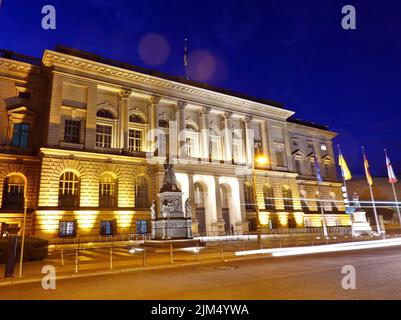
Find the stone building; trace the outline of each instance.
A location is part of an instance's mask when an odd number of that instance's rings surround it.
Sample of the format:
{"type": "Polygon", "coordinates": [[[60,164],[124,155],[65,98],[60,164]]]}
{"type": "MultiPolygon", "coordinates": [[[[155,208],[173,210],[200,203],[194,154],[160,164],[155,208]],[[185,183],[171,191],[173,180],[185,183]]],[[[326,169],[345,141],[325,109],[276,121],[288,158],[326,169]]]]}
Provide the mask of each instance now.
{"type": "Polygon", "coordinates": [[[194,233],[216,235],[254,231],[256,227],[255,204],[260,208],[260,221],[265,231],[270,228],[316,227],[321,225],[320,204],[324,207],[328,226],[350,225],[349,217],[345,215],[340,183],[337,178],[332,143],[335,134],[326,127],[298,120],[293,117],[294,112],[277,103],[245,96],[203,84],[136,67],[85,52],[58,46],[54,51],[46,50],[41,60],[2,50],[0,54],[0,222],[21,223],[26,198],[29,233],[44,237],[149,232],[149,209],[151,201],[156,198],[163,178],[163,164],[167,154],[174,163],[178,183],[184,195],[183,200],[191,199],[194,233]],[[252,187],[252,165],[255,155],[263,154],[268,160],[266,164],[256,166],[256,191],[252,187]],[[318,188],[312,151],[315,150],[324,181],[318,188]],[[254,191],[258,200],[254,204],[254,191]]]}

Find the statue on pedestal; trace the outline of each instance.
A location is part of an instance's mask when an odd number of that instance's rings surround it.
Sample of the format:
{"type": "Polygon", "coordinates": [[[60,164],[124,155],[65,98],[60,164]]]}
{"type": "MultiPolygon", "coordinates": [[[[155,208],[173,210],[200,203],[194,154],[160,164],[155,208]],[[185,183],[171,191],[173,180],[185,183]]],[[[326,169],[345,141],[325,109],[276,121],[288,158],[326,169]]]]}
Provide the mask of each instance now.
{"type": "Polygon", "coordinates": [[[192,223],[189,198],[185,203],[185,208],[183,208],[183,193],[178,187],[173,165],[167,157],[164,167],[164,175],[163,184],[160,191],[157,195],[158,199],[158,214],[154,220],[152,220],[152,239],[164,240],[185,239],[192,239],[192,223]]]}
{"type": "Polygon", "coordinates": [[[156,220],[157,216],[156,209],[156,201],[154,200],[153,199],[152,204],[150,208],[151,218],[152,220],[156,220]]]}
{"type": "Polygon", "coordinates": [[[189,199],[188,197],[185,203],[185,217],[187,218],[191,218],[192,216],[192,210],[190,201],[190,197],[189,199]]]}

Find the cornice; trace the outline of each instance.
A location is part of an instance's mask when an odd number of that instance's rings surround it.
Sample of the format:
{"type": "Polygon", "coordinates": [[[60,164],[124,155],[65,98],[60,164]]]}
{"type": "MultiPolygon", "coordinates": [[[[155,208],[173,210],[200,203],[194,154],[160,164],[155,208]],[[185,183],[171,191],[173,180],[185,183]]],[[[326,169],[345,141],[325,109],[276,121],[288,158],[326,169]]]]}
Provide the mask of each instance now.
{"type": "Polygon", "coordinates": [[[332,139],[336,137],[337,133],[330,131],[320,129],[313,127],[308,126],[289,122],[287,122],[287,128],[290,134],[291,133],[296,133],[310,137],[313,136],[320,138],[323,136],[328,137],[326,138],[332,139]]]}
{"type": "Polygon", "coordinates": [[[12,71],[28,73],[32,71],[34,69],[39,67],[30,64],[13,60],[2,58],[0,58],[0,67],[5,68],[6,68],[12,71]]]}
{"type": "Polygon", "coordinates": [[[57,66],[63,66],[103,76],[116,78],[121,81],[132,81],[144,85],[148,85],[161,90],[173,90],[177,95],[182,94],[188,94],[203,99],[207,99],[215,102],[219,102],[224,106],[237,106],[239,109],[257,112],[259,116],[273,117],[284,120],[293,115],[293,111],[288,110],[228,95],[180,83],[170,80],[164,79],[149,75],[108,65],[65,54],[49,50],[46,50],[43,57],[43,64],[48,67],[57,66]]]}

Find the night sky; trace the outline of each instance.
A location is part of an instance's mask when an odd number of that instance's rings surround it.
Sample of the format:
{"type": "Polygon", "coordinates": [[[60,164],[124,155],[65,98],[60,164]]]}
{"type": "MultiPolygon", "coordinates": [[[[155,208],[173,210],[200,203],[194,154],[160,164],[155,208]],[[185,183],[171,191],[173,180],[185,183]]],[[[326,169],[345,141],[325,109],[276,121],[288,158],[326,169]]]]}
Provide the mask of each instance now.
{"type": "Polygon", "coordinates": [[[71,1],[2,0],[0,12],[0,47],[41,58],[44,49],[53,49],[57,43],[92,52],[114,59],[176,75],[183,75],[183,49],[185,36],[189,38],[189,75],[193,79],[247,94],[280,102],[287,108],[296,112],[297,118],[327,125],[339,135],[334,144],[340,143],[345,157],[354,175],[363,174],[361,145],[365,146],[372,173],[378,175],[386,175],[383,147],[387,147],[396,173],[401,173],[401,76],[401,0],[360,0],[346,1],[326,0],[202,1],[157,1],[89,0],[71,1]],[[41,8],[47,4],[55,5],[57,12],[57,30],[41,29],[41,8]],[[357,30],[342,30],[342,7],[348,4],[355,5],[357,16],[357,30]]]}

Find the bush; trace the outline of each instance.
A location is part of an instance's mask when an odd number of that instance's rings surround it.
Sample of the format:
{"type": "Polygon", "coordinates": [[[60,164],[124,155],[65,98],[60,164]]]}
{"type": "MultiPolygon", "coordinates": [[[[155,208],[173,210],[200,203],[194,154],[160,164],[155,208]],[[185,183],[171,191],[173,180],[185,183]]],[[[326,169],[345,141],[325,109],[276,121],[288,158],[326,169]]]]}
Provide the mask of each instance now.
{"type": "MultiPolygon", "coordinates": [[[[48,254],[48,240],[38,238],[30,237],[26,237],[24,245],[24,261],[33,261],[42,260],[46,258],[48,254]]],[[[8,238],[0,238],[0,263],[6,263],[7,259],[8,242],[9,242],[8,238]]],[[[18,237],[17,251],[16,258],[17,263],[20,259],[20,255],[21,243],[22,238],[18,237]]]]}

